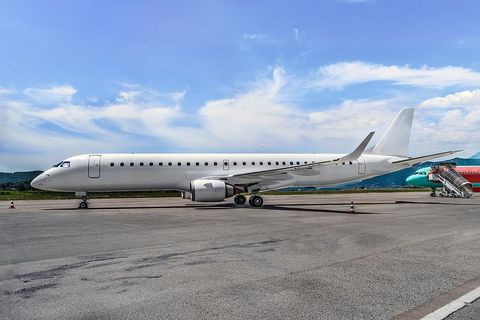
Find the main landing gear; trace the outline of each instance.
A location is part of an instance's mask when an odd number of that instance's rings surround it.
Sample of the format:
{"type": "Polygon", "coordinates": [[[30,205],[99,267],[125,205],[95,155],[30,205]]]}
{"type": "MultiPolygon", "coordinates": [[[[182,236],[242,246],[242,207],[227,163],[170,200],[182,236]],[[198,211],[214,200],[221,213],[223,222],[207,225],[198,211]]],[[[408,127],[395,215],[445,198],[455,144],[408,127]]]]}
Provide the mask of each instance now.
{"type": "MultiPolygon", "coordinates": [[[[253,207],[261,207],[263,204],[263,198],[257,195],[252,195],[249,199],[248,201],[250,206],[253,207]]],[[[244,205],[246,202],[246,197],[242,195],[239,194],[234,197],[234,203],[238,205],[244,205]]]]}
{"type": "Polygon", "coordinates": [[[246,203],[246,197],[242,195],[239,194],[234,197],[234,203],[238,205],[242,205],[246,203]]]}

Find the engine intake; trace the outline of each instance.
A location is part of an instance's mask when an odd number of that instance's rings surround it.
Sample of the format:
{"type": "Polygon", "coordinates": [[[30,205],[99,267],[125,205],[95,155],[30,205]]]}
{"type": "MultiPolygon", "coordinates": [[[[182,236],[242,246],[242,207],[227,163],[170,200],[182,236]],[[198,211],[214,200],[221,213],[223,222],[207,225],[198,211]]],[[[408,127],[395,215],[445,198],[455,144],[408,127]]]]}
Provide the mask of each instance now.
{"type": "Polygon", "coordinates": [[[225,184],[225,182],[217,180],[212,180],[202,179],[200,180],[195,180],[190,183],[191,200],[199,202],[211,202],[222,201],[226,198],[233,196],[236,192],[235,193],[235,188],[229,185],[225,184]]]}

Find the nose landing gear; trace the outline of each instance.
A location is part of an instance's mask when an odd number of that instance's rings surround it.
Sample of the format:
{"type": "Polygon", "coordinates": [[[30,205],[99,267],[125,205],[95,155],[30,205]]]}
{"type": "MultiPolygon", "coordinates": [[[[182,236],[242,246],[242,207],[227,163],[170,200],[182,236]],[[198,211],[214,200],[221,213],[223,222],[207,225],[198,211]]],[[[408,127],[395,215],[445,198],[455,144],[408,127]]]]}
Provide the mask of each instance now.
{"type": "Polygon", "coordinates": [[[76,192],[75,195],[82,198],[78,206],[79,209],[88,209],[88,202],[87,193],[85,192],[76,192]]]}
{"type": "Polygon", "coordinates": [[[86,209],[88,208],[88,204],[87,200],[83,200],[79,203],[78,208],[81,209],[86,209]]]}

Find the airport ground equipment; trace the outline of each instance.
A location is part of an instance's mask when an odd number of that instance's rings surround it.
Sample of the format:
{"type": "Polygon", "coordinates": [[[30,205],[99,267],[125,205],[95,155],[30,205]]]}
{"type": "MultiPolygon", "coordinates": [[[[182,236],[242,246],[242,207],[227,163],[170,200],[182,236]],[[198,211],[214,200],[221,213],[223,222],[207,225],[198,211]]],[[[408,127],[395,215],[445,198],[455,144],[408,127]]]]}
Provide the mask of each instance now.
{"type": "MultiPolygon", "coordinates": [[[[472,183],[467,180],[459,173],[455,170],[456,164],[452,163],[440,163],[442,164],[432,165],[430,173],[428,175],[428,179],[433,182],[441,183],[443,187],[439,195],[442,197],[455,197],[470,198],[473,196],[472,183]]],[[[436,196],[435,192],[432,192],[432,196],[436,196]]]]}

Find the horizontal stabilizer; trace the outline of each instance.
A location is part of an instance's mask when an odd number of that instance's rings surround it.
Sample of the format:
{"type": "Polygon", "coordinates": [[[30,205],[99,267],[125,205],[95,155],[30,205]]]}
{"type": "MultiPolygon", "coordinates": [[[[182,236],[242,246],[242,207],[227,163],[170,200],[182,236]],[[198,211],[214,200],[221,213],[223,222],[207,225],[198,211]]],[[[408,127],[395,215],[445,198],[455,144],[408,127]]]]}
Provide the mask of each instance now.
{"type": "Polygon", "coordinates": [[[444,156],[449,155],[462,151],[463,150],[456,150],[452,151],[447,151],[428,155],[417,157],[409,158],[392,162],[394,164],[408,164],[412,166],[426,161],[444,156]]]}

